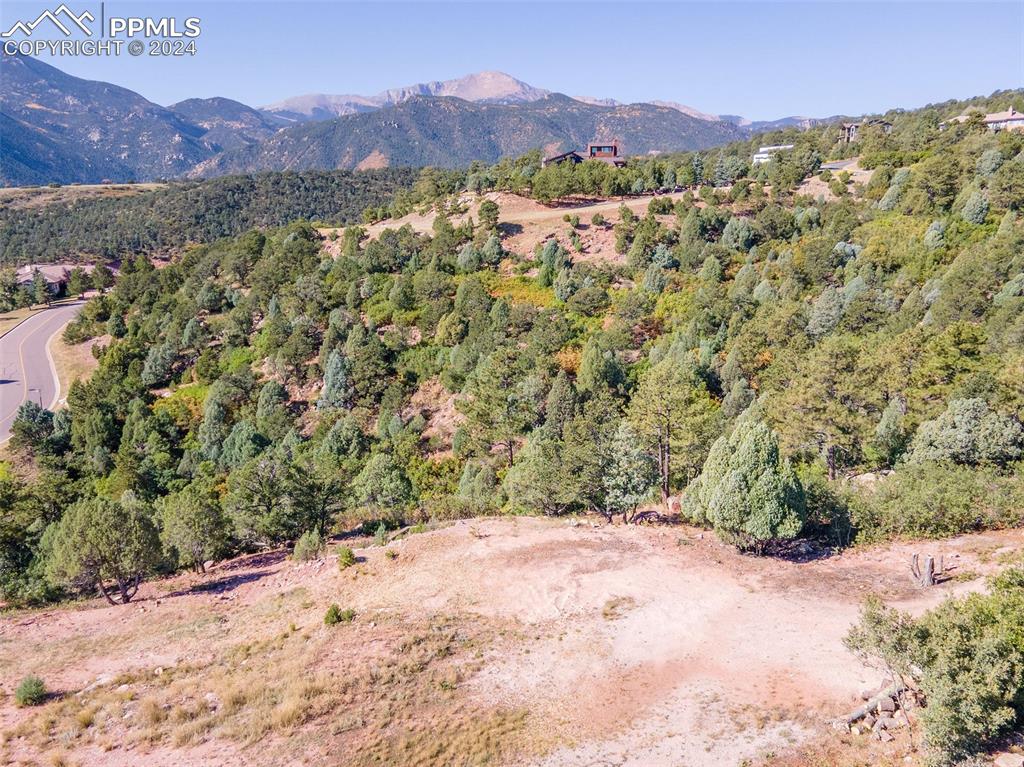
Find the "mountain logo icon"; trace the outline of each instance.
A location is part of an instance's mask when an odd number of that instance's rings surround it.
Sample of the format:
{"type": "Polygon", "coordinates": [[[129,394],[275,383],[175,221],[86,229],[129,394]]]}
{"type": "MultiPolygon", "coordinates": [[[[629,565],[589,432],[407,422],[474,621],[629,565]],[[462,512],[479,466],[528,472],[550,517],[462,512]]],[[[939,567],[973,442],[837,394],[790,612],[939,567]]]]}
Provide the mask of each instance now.
{"type": "Polygon", "coordinates": [[[72,36],[72,24],[77,27],[88,36],[92,36],[92,31],[86,23],[95,21],[93,14],[88,11],[78,15],[74,14],[63,2],[53,11],[46,9],[34,21],[28,22],[20,20],[13,24],[9,30],[0,34],[1,38],[8,38],[19,32],[27,37],[32,35],[34,30],[45,20],[49,20],[55,26],[66,36],[72,36]]]}

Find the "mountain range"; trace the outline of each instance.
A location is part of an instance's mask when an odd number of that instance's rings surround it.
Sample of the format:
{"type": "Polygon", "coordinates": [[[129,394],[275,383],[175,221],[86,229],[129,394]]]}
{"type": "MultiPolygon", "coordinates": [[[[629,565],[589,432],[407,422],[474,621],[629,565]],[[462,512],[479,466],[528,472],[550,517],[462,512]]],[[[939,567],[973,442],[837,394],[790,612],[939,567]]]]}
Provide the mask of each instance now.
{"type": "Polygon", "coordinates": [[[589,140],[619,138],[628,154],[703,149],[745,137],[760,130],[810,125],[808,118],[787,118],[772,122],[750,122],[737,117],[711,115],[675,102],[624,104],[611,99],[573,98],[529,85],[509,75],[492,71],[387,90],[373,96],[308,94],[257,109],[227,98],[192,98],[164,107],[128,89],[108,83],[80,79],[32,57],[3,55],[0,82],[0,183],[7,186],[52,183],[88,183],[210,176],[268,170],[355,169],[404,165],[458,167],[477,161],[490,162],[538,147],[552,153],[584,146],[589,140]]]}

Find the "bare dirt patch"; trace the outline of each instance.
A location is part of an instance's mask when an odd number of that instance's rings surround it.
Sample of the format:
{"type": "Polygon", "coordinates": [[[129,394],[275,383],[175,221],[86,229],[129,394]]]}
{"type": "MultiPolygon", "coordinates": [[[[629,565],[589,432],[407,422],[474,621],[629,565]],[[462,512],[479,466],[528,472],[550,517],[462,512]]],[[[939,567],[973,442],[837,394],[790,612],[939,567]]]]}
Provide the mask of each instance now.
{"type": "MultiPolygon", "coordinates": [[[[827,201],[833,201],[837,199],[836,195],[832,192],[828,183],[824,181],[817,175],[813,175],[800,184],[795,194],[809,196],[816,200],[821,198],[827,201]]],[[[833,171],[833,178],[838,178],[839,174],[844,171],[850,174],[850,182],[848,189],[855,190],[858,185],[867,185],[875,170],[862,169],[857,161],[839,171],[833,171]]]]}
{"type": "MultiPolygon", "coordinates": [[[[574,203],[548,206],[531,199],[503,192],[492,192],[481,196],[465,193],[459,199],[459,205],[467,210],[449,218],[456,227],[470,217],[479,222],[479,205],[486,199],[492,200],[499,205],[499,225],[507,232],[502,242],[506,249],[523,257],[530,257],[538,244],[554,235],[572,253],[575,260],[597,262],[622,263],[625,257],[615,252],[612,226],[620,221],[619,208],[623,204],[639,216],[644,215],[653,196],[646,196],[604,200],[579,200],[574,203]],[[577,252],[568,238],[569,226],[562,218],[566,215],[577,215],[582,225],[577,231],[582,245],[582,251],[577,252]],[[593,226],[590,220],[599,212],[608,223],[603,226],[593,226]]],[[[419,233],[430,233],[437,215],[434,209],[411,213],[401,218],[384,221],[365,227],[368,238],[375,238],[386,229],[397,229],[407,225],[419,233]]],[[[341,239],[327,243],[326,248],[334,256],[338,255],[341,239]]],[[[323,234],[328,235],[341,230],[323,229],[323,234]]],[[[682,194],[667,195],[673,200],[681,198],[682,194]]]]}
{"type": "Polygon", "coordinates": [[[358,170],[365,170],[386,168],[389,164],[389,158],[378,149],[374,149],[371,153],[361,160],[355,169],[358,170]]]}
{"type": "Polygon", "coordinates": [[[437,378],[426,381],[415,391],[402,415],[406,419],[418,414],[423,416],[427,422],[422,435],[432,442],[447,449],[451,446],[454,435],[459,425],[466,419],[456,408],[456,395],[448,391],[437,378]]]}
{"type": "Polygon", "coordinates": [[[87,199],[129,196],[161,188],[166,184],[152,183],[142,183],[140,184],[114,184],[20,187],[12,187],[0,189],[0,210],[7,208],[14,209],[24,209],[42,207],[52,204],[74,202],[87,199]]]}
{"type": "Polygon", "coordinates": [[[803,753],[861,753],[865,744],[837,741],[826,726],[830,718],[853,707],[860,692],[880,679],[847,653],[841,642],[865,594],[879,591],[908,609],[921,610],[948,594],[981,587],[980,574],[1003,566],[1024,544],[1022,532],[992,533],[917,547],[956,556],[962,576],[923,592],[913,587],[906,569],[910,545],[879,547],[802,563],[742,556],[709,536],[688,528],[603,526],[587,521],[504,518],[468,520],[379,547],[356,547],[358,564],[340,572],[332,557],[299,565],[278,551],[223,563],[204,575],[185,575],[145,584],[138,603],[114,608],[93,600],[69,607],[8,614],[0,625],[0,757],[18,764],[60,757],[88,765],[342,764],[731,765],[770,754],[803,753]],[[10,696],[19,680],[38,673],[56,695],[40,709],[15,709],[10,696]],[[331,602],[356,611],[353,622],[324,627],[323,613],[331,602]]]}

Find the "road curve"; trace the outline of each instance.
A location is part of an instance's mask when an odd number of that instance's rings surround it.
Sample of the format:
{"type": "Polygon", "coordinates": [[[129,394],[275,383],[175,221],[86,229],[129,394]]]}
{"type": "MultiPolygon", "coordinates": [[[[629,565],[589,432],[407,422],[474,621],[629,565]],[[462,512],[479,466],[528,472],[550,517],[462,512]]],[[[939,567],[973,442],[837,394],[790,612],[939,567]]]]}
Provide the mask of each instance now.
{"type": "Polygon", "coordinates": [[[10,429],[18,409],[23,402],[30,399],[52,410],[59,396],[59,383],[48,349],[49,340],[80,311],[84,302],[77,301],[51,307],[27,319],[0,338],[0,443],[10,438],[10,429]]]}

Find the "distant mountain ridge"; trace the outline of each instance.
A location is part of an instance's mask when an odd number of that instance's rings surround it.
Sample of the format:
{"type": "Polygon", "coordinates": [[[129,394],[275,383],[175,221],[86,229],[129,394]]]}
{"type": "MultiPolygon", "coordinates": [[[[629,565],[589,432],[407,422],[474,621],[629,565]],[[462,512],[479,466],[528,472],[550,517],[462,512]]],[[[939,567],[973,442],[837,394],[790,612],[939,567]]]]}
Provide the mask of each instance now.
{"type": "MultiPolygon", "coordinates": [[[[264,112],[292,122],[316,121],[365,112],[399,104],[415,96],[451,96],[478,103],[512,104],[534,102],[555,92],[535,87],[501,71],[484,71],[453,79],[421,83],[383,91],[373,96],[320,94],[308,94],[290,98],[259,108],[264,112]]],[[[715,115],[675,101],[653,100],[644,103],[673,109],[691,117],[711,122],[724,121],[753,132],[789,127],[808,128],[821,121],[801,116],[790,116],[768,121],[754,121],[738,115],[715,115]]],[[[619,107],[628,104],[614,98],[583,96],[573,96],[574,100],[593,106],[619,107]]]]}
{"type": "Polygon", "coordinates": [[[2,124],[3,150],[0,154],[0,180],[7,184],[33,184],[53,182],[148,179],[180,176],[217,151],[203,136],[206,131],[173,111],[153,103],[133,91],[112,84],[76,78],[32,57],[3,55],[0,82],[0,109],[5,119],[2,124]]]}
{"type": "Polygon", "coordinates": [[[355,95],[309,94],[288,99],[260,108],[263,112],[296,122],[330,119],[396,105],[416,96],[457,97],[471,102],[511,104],[535,101],[549,95],[550,91],[531,86],[505,73],[494,71],[484,71],[455,79],[422,83],[387,90],[370,97],[355,95]]]}
{"type": "Polygon", "coordinates": [[[165,108],[128,89],[107,83],[80,79],[32,57],[3,55],[0,82],[0,185],[142,181],[290,169],[353,169],[432,165],[455,168],[476,161],[491,162],[538,147],[548,154],[584,146],[589,140],[618,138],[628,154],[704,149],[747,136],[758,130],[808,126],[820,121],[794,117],[768,122],[751,122],[739,117],[711,115],[676,102],[622,104],[614,99],[573,98],[530,85],[503,72],[485,71],[450,80],[426,82],[383,91],[373,96],[309,94],[257,109],[227,98],[190,98],[165,108]]]}
{"type": "Polygon", "coordinates": [[[532,102],[509,104],[471,102],[456,97],[416,96],[374,112],[346,115],[329,121],[300,123],[277,133],[260,144],[220,154],[197,166],[192,175],[198,177],[276,169],[298,170],[336,168],[365,168],[413,164],[460,168],[475,160],[492,162],[539,147],[550,153],[578,148],[595,138],[620,137],[629,154],[707,148],[744,137],[742,131],[728,123],[699,120],[672,109],[648,104],[636,104],[611,107],[587,104],[559,94],[552,94],[532,102]]]}

